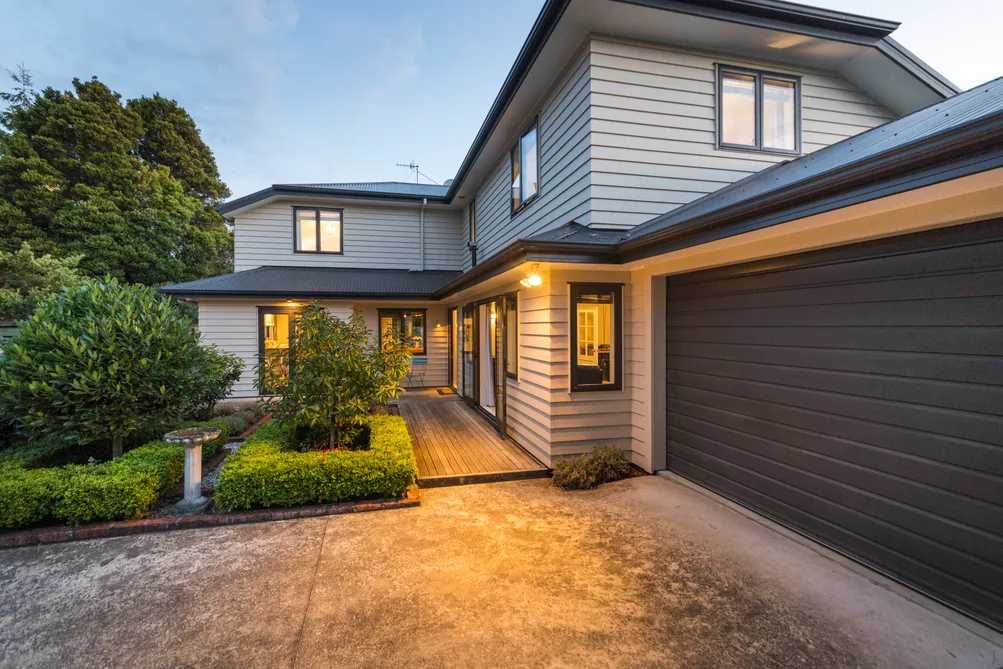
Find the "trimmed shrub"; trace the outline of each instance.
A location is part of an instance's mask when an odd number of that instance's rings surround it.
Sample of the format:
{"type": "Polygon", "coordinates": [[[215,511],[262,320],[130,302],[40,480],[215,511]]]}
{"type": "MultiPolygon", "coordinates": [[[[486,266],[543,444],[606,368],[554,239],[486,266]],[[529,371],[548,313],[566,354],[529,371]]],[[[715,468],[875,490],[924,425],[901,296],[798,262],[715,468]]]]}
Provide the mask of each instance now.
{"type": "MultiPolygon", "coordinates": [[[[72,473],[60,500],[56,505],[54,517],[74,525],[100,520],[119,520],[137,517],[147,510],[158,497],[158,477],[149,471],[136,471],[121,467],[110,471],[94,472],[87,471],[72,473]]],[[[91,467],[81,467],[86,470],[91,467]]]]}
{"type": "MultiPolygon", "coordinates": [[[[247,427],[251,427],[255,423],[259,421],[264,414],[260,417],[254,410],[241,410],[233,412],[232,416],[238,416],[244,419],[247,427]]],[[[236,434],[231,436],[237,436],[236,434]]]]}
{"type": "Polygon", "coordinates": [[[613,446],[595,447],[591,452],[571,459],[561,460],[554,464],[553,481],[559,487],[566,490],[591,489],[601,484],[620,480],[631,475],[631,465],[619,447],[613,446]]]}
{"type": "Polygon", "coordinates": [[[64,469],[51,469],[25,470],[12,468],[0,470],[0,527],[7,529],[16,529],[34,524],[54,516],[57,505],[63,497],[64,491],[71,474],[64,469]]]}
{"type": "MultiPolygon", "coordinates": [[[[103,520],[119,520],[140,516],[149,509],[157,497],[183,479],[184,447],[163,441],[155,441],[134,449],[111,461],[89,465],[70,465],[60,468],[28,469],[50,456],[50,450],[59,447],[58,442],[40,443],[4,452],[0,461],[0,527],[13,529],[52,519],[58,519],[74,524],[103,520]]],[[[229,426],[219,421],[185,423],[175,428],[211,426],[221,429],[220,437],[203,445],[203,460],[210,459],[229,438],[229,426]]]]}
{"type": "Polygon", "coordinates": [[[234,414],[220,417],[215,420],[226,423],[229,427],[230,431],[232,435],[238,435],[244,432],[248,426],[245,416],[234,414]]]}
{"type": "Polygon", "coordinates": [[[401,495],[415,482],[417,471],[410,438],[404,420],[396,416],[372,416],[365,420],[371,431],[370,448],[365,450],[347,450],[298,452],[285,449],[287,435],[279,421],[270,421],[257,430],[224,465],[215,489],[214,500],[216,507],[224,511],[234,511],[257,507],[280,507],[319,503],[329,503],[372,497],[396,497],[401,495]]]}

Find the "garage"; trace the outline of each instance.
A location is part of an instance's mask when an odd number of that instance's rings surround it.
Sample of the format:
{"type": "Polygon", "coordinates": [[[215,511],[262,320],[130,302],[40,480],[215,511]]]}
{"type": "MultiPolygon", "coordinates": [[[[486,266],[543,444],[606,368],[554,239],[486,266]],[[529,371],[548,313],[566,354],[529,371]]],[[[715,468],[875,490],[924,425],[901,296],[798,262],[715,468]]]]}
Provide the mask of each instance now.
{"type": "Polygon", "coordinates": [[[667,287],[667,465],[670,470],[733,499],[993,625],[1003,626],[1003,221],[992,220],[848,246],[668,277],[667,287]]]}

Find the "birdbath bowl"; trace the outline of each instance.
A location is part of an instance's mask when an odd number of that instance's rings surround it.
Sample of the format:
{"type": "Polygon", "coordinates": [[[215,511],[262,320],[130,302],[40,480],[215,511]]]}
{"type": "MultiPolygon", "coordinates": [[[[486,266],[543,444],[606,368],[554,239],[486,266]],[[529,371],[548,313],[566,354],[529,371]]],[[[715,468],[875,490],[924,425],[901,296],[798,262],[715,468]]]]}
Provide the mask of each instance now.
{"type": "Polygon", "coordinates": [[[188,428],[170,432],[164,435],[164,440],[169,443],[182,445],[185,449],[184,480],[184,499],[176,505],[182,510],[197,511],[204,509],[207,505],[209,500],[202,496],[201,491],[202,476],[201,467],[203,443],[218,438],[222,431],[217,428],[188,428]]]}

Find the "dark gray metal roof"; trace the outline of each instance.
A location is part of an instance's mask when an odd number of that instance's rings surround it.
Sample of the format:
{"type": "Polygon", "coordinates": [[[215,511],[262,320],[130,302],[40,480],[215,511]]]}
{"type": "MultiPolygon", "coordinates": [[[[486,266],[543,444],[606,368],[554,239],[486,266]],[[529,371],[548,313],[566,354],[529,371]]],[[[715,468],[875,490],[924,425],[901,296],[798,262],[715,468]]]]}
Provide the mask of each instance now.
{"type": "Polygon", "coordinates": [[[416,271],[388,269],[342,268],[318,268],[266,266],[250,270],[164,287],[160,292],[181,297],[265,297],[280,298],[313,297],[331,299],[342,297],[362,298],[369,297],[407,298],[411,299],[431,297],[434,293],[460,275],[460,271],[416,271]]]}
{"type": "Polygon", "coordinates": [[[796,159],[777,164],[636,227],[626,237],[631,240],[688,221],[790,189],[804,182],[838,175],[850,166],[861,164],[885,154],[1000,114],[1003,109],[1003,76],[896,120],[796,159]]]}
{"type": "Polygon", "coordinates": [[[373,194],[404,195],[422,197],[444,197],[450,187],[431,184],[422,184],[394,181],[381,182],[330,183],[312,184],[280,184],[275,186],[280,187],[311,188],[323,191],[335,190],[349,192],[355,191],[360,193],[373,194]]]}
{"type": "Polygon", "coordinates": [[[593,229],[575,222],[571,222],[555,229],[550,230],[529,238],[525,241],[536,242],[566,242],[588,244],[599,244],[604,245],[615,244],[625,239],[626,232],[608,231],[593,229]]]}

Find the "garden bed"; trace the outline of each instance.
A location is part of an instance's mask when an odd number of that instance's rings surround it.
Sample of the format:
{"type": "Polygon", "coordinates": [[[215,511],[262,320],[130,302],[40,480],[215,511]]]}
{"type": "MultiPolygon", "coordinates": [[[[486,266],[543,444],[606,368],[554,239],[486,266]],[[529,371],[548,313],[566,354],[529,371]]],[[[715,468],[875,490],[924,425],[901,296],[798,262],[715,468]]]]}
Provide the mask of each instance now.
{"type": "Polygon", "coordinates": [[[370,430],[370,444],[368,449],[298,452],[287,449],[279,421],[270,421],[256,431],[224,465],[215,489],[214,500],[216,507],[224,511],[236,511],[259,507],[281,507],[372,498],[396,498],[416,483],[417,469],[411,442],[404,419],[396,416],[376,415],[364,419],[370,430]]]}

